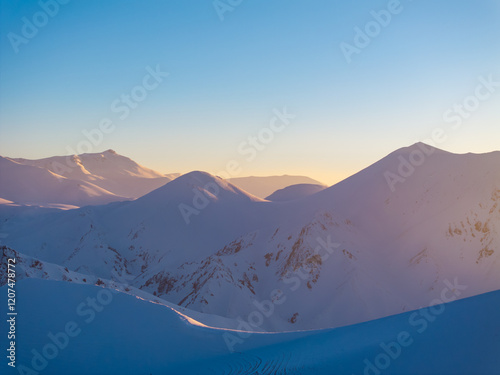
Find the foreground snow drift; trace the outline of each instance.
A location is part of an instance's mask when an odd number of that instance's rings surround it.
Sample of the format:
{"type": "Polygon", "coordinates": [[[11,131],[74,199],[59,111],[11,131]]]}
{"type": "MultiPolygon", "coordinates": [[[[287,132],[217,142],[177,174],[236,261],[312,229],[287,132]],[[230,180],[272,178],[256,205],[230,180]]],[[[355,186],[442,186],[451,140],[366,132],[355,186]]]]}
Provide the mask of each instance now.
{"type": "MultiPolygon", "coordinates": [[[[500,366],[500,321],[497,314],[500,309],[500,291],[490,293],[446,304],[342,328],[313,331],[269,334],[246,333],[194,325],[170,308],[94,286],[34,279],[26,279],[17,283],[16,370],[3,365],[6,374],[121,374],[378,374],[382,373],[405,374],[417,373],[422,374],[495,374],[500,366]],[[234,352],[229,352],[228,337],[232,339],[234,352]]],[[[6,323],[1,325],[2,347],[6,346],[6,323]]],[[[6,294],[6,285],[0,292],[6,294]]]]}

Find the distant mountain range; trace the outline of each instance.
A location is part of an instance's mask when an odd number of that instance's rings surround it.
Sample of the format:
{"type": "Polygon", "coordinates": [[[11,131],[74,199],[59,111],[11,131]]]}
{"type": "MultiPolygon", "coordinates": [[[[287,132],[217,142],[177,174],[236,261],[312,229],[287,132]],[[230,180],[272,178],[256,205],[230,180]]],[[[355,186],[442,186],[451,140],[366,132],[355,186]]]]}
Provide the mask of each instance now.
{"type": "MultiPolygon", "coordinates": [[[[23,204],[36,205],[44,207],[69,208],[104,204],[117,201],[134,200],[162,186],[180,176],[180,173],[162,174],[140,165],[128,158],[118,154],[112,150],[108,150],[101,153],[93,153],[69,156],[56,156],[48,158],[33,160],[17,158],[0,157],[0,204],[23,204]]],[[[275,191],[294,184],[305,183],[319,183],[309,177],[284,175],[268,177],[243,177],[230,180],[237,186],[260,198],[264,198],[275,191]]]]}
{"type": "Polygon", "coordinates": [[[19,268],[37,268],[40,272],[24,272],[40,278],[69,281],[62,269],[88,276],[87,280],[112,280],[116,274],[127,276],[129,286],[166,301],[202,313],[220,316],[235,321],[251,321],[252,312],[273,310],[272,314],[253,324],[256,330],[284,331],[344,326],[429,306],[442,297],[442,285],[452,285],[460,299],[500,289],[500,153],[454,155],[420,143],[396,151],[353,176],[329,188],[296,199],[271,202],[247,192],[229,182],[204,172],[187,173],[135,200],[65,211],[0,205],[0,232],[7,234],[2,242],[21,259],[28,259],[19,268]]]}

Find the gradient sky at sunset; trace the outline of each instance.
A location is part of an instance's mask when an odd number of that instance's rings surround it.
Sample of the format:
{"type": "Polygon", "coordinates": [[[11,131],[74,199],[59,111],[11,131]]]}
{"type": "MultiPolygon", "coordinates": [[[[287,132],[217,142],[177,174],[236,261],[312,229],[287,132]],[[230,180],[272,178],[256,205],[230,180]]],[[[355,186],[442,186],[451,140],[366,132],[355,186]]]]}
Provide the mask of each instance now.
{"type": "Polygon", "coordinates": [[[213,173],[223,170],[229,160],[239,161],[242,175],[303,174],[331,184],[365,167],[394,150],[428,138],[435,128],[443,128],[448,139],[436,146],[454,152],[486,152],[500,149],[500,1],[494,0],[403,1],[389,23],[348,63],[340,47],[342,41],[354,46],[355,27],[363,28],[374,19],[370,12],[386,9],[392,1],[270,0],[244,0],[220,19],[212,0],[175,1],[73,0],[60,7],[37,32],[13,49],[13,33],[22,38],[24,22],[44,22],[40,3],[32,0],[1,0],[0,105],[0,156],[36,158],[67,154],[87,138],[81,132],[97,128],[104,117],[110,119],[115,127],[90,151],[98,152],[111,148],[151,168],[164,172],[183,172],[203,170],[213,173]],[[125,117],[111,105],[144,81],[148,67],[170,73],[125,117]],[[295,117],[263,147],[250,160],[248,137],[256,135],[269,125],[278,110],[285,108],[295,117]],[[459,115],[454,103],[466,105],[459,115]],[[484,81],[499,82],[485,87],[484,81]]]}

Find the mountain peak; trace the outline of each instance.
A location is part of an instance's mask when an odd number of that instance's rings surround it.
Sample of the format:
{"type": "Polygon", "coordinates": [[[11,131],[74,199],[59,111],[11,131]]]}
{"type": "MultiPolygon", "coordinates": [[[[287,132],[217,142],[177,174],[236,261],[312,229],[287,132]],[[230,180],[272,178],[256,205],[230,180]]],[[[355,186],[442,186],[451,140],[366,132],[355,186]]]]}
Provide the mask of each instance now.
{"type": "MultiPolygon", "coordinates": [[[[263,200],[241,189],[227,181],[221,178],[202,171],[193,171],[182,175],[170,182],[143,197],[146,199],[157,199],[161,197],[175,197],[184,201],[186,197],[192,197],[194,193],[201,192],[209,197],[213,200],[217,200],[225,198],[242,198],[246,200],[257,201],[263,200]]],[[[141,197],[138,201],[142,199],[141,197]]]]}
{"type": "Polygon", "coordinates": [[[229,188],[231,190],[238,189],[233,185],[219,177],[217,177],[206,172],[195,170],[180,176],[174,180],[170,183],[168,185],[182,186],[190,188],[205,188],[210,185],[215,184],[225,189],[229,188]]]}
{"type": "Polygon", "coordinates": [[[412,145],[400,148],[394,151],[387,156],[394,155],[401,155],[401,154],[405,155],[413,153],[422,153],[427,156],[433,154],[451,154],[448,152],[443,150],[429,144],[422,142],[417,142],[412,145]]]}
{"type": "Polygon", "coordinates": [[[433,153],[437,151],[441,152],[445,152],[442,150],[429,144],[419,141],[410,146],[403,148],[411,152],[411,151],[418,150],[423,151],[427,153],[433,153]]]}

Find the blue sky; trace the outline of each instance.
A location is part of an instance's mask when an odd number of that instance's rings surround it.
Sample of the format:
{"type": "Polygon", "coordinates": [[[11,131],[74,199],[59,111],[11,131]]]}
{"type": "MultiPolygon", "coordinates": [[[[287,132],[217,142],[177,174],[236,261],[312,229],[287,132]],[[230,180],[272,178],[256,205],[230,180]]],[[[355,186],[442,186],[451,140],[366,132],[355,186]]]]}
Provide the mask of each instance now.
{"type": "Polygon", "coordinates": [[[457,128],[443,119],[443,114],[475,93],[482,78],[500,82],[500,2],[493,0],[476,2],[460,0],[439,1],[403,0],[387,26],[380,26],[367,45],[348,63],[340,47],[343,42],[355,46],[355,26],[365,31],[374,19],[370,12],[386,10],[393,1],[243,0],[220,18],[213,1],[73,0],[63,4],[45,24],[40,3],[32,0],[1,0],[0,91],[0,154],[4,156],[34,158],[67,154],[87,138],[81,132],[97,129],[102,118],[110,119],[115,127],[89,151],[98,152],[111,148],[147,166],[163,172],[186,172],[197,169],[215,173],[224,169],[229,160],[236,160],[241,167],[239,175],[304,174],[328,183],[333,183],[363,168],[396,149],[428,138],[434,128],[443,127],[448,137],[438,147],[455,152],[485,152],[500,149],[500,87],[495,88],[470,111],[457,128]],[[149,67],[170,73],[122,120],[110,105],[141,84],[149,67]],[[269,126],[275,111],[284,109],[296,116],[249,160],[237,150],[247,139],[269,126]],[[25,20],[41,24],[36,35],[13,47],[13,33],[21,37],[25,20]]]}

